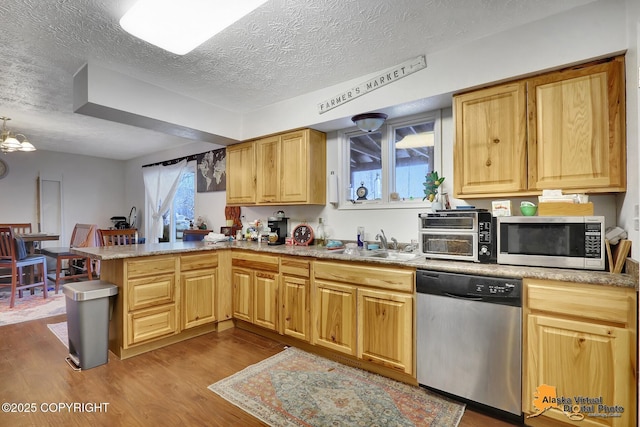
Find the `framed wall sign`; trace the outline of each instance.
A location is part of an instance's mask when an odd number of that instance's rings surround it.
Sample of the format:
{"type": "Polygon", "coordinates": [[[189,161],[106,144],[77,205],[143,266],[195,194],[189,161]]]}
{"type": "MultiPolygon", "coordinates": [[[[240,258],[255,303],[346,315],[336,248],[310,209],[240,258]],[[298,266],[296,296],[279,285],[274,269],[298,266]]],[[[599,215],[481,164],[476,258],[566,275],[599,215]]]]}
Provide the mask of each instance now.
{"type": "Polygon", "coordinates": [[[226,191],[226,148],[221,149],[214,150],[203,153],[197,155],[197,192],[201,192],[226,191]]]}

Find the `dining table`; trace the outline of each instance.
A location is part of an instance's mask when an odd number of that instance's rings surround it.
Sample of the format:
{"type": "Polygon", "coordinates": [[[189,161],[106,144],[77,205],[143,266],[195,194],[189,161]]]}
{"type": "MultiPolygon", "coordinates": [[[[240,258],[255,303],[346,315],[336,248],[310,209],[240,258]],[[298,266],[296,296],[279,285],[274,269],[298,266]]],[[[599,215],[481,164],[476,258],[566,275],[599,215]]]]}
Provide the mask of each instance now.
{"type": "Polygon", "coordinates": [[[32,254],[36,253],[36,250],[39,249],[42,241],[56,241],[60,239],[59,234],[53,233],[46,233],[41,232],[37,233],[25,233],[17,234],[17,236],[21,237],[25,243],[26,248],[28,253],[32,254]]]}

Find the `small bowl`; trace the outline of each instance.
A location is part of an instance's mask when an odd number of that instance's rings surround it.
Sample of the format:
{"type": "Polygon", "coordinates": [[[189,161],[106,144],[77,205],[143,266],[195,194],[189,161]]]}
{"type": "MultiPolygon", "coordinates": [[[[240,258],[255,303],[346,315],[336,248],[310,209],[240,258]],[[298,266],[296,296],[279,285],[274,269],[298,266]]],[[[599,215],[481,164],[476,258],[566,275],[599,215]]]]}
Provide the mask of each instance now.
{"type": "Polygon", "coordinates": [[[537,210],[537,206],[533,205],[534,206],[520,206],[520,210],[523,216],[533,216],[536,214],[537,210]]]}

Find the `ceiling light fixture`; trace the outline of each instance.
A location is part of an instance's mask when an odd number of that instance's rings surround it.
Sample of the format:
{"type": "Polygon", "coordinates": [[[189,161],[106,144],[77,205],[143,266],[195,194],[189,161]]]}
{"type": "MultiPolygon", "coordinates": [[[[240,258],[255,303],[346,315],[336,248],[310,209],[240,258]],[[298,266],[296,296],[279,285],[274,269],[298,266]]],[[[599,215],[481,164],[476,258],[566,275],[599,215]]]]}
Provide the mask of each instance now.
{"type": "Polygon", "coordinates": [[[120,20],[121,27],[132,35],[173,53],[183,55],[189,52],[216,34],[265,3],[268,0],[243,0],[239,1],[205,0],[139,0],[120,20]]]}
{"type": "Polygon", "coordinates": [[[21,134],[15,134],[8,129],[7,130],[6,122],[11,119],[7,117],[0,117],[0,120],[3,120],[3,124],[2,129],[0,133],[0,150],[4,153],[19,151],[24,151],[26,152],[35,151],[36,149],[27,139],[25,135],[21,134]],[[22,137],[22,141],[18,140],[22,137]]]}
{"type": "Polygon", "coordinates": [[[352,117],[351,121],[352,120],[357,127],[363,131],[368,132],[372,132],[378,130],[384,123],[388,116],[383,113],[364,113],[352,117]]]}

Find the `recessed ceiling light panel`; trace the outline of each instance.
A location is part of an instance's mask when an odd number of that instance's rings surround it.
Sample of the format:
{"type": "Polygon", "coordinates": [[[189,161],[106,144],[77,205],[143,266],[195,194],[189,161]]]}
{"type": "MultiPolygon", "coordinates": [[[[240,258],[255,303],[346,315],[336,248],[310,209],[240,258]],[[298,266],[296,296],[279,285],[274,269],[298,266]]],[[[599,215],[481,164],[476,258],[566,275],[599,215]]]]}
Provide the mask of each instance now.
{"type": "Polygon", "coordinates": [[[121,27],[126,31],[135,36],[170,52],[180,55],[186,54],[216,34],[265,3],[268,0],[238,0],[234,1],[210,0],[139,0],[120,20],[121,27]]]}

